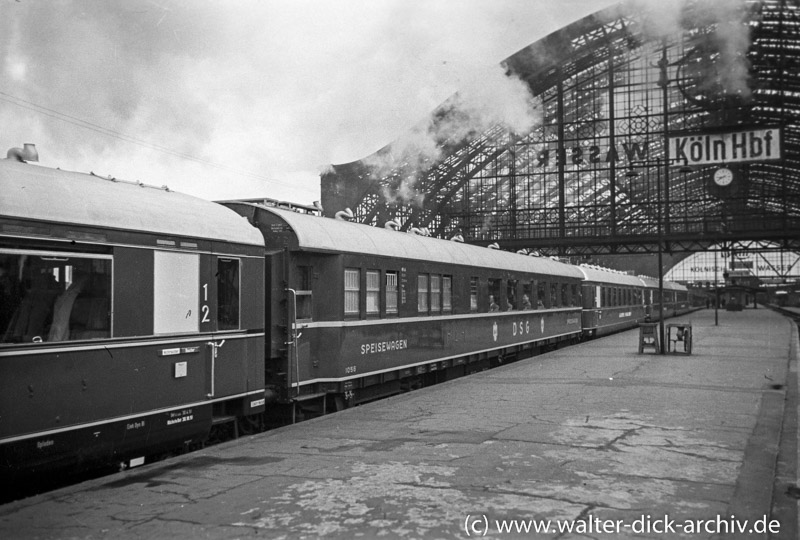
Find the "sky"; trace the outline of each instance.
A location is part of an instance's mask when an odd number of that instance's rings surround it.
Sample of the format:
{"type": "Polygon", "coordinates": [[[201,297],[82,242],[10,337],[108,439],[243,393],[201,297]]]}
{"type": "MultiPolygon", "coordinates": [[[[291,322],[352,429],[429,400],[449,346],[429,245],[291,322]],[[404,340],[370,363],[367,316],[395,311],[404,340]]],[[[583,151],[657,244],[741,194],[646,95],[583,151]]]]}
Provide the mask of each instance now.
{"type": "Polygon", "coordinates": [[[597,0],[207,0],[0,0],[0,60],[3,72],[0,82],[0,120],[5,150],[34,142],[40,155],[39,165],[120,178],[161,186],[211,200],[264,197],[307,204],[320,199],[320,173],[330,166],[363,159],[403,136],[446,99],[519,50],[574,21],[618,2],[597,0]]]}

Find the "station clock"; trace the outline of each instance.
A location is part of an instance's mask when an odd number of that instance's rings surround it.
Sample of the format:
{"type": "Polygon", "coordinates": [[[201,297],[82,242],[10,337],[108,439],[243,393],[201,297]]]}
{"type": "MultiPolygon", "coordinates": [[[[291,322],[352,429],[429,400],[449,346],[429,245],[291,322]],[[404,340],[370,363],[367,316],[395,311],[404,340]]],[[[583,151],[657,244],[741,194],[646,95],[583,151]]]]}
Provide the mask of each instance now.
{"type": "Polygon", "coordinates": [[[730,168],[722,167],[715,170],[713,176],[713,180],[716,185],[722,187],[726,187],[730,185],[733,181],[734,177],[733,173],[730,168]]]}

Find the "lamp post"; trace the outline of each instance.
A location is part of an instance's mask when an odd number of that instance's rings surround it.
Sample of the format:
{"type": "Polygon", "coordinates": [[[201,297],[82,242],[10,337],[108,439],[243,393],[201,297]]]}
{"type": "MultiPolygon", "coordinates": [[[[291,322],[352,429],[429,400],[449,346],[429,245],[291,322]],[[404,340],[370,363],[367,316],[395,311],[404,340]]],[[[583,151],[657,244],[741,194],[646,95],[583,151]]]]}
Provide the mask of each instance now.
{"type": "MultiPolygon", "coordinates": [[[[659,354],[665,354],[664,293],[663,253],[664,249],[664,227],[669,228],[669,156],[668,111],[669,104],[668,97],[668,63],[666,39],[662,43],[662,55],[657,64],[659,71],[659,77],[657,84],[662,90],[663,129],[664,135],[663,145],[664,151],[664,157],[663,164],[660,157],[655,159],[657,184],[656,211],[658,280],[659,354]],[[662,194],[664,198],[664,216],[662,219],[662,194]],[[663,195],[662,192],[662,166],[664,174],[663,195]]],[[[626,175],[632,178],[637,175],[632,166],[626,175]]]]}
{"type": "Polygon", "coordinates": [[[663,225],[669,226],[669,194],[668,190],[669,182],[669,119],[668,115],[669,109],[668,88],[669,82],[667,48],[666,37],[662,42],[662,55],[657,64],[659,71],[659,77],[657,84],[662,90],[662,118],[664,138],[663,142],[664,154],[663,168],[664,172],[664,196],[666,203],[664,210],[665,219],[662,224],[661,209],[662,205],[661,164],[660,159],[657,160],[657,222],[659,301],[659,326],[661,349],[661,354],[665,354],[664,302],[663,287],[663,252],[664,248],[663,233],[663,225]]]}
{"type": "MultiPolygon", "coordinates": [[[[656,220],[658,279],[658,298],[659,338],[659,354],[665,354],[665,347],[664,302],[664,296],[663,292],[664,286],[663,259],[663,225],[661,209],[662,205],[662,188],[661,175],[662,165],[661,158],[656,158],[655,162],[657,186],[656,187],[657,194],[656,201],[656,220]]],[[[632,163],[626,176],[632,179],[640,175],[633,168],[632,163]]],[[[650,164],[644,162],[644,165],[647,169],[647,178],[650,179],[650,164]]]]}
{"type": "Polygon", "coordinates": [[[714,303],[715,307],[715,326],[718,326],[718,308],[719,302],[718,279],[718,271],[717,267],[718,263],[718,255],[717,257],[718,249],[718,244],[714,251],[714,277],[715,299],[714,303]]]}
{"type": "Polygon", "coordinates": [[[665,354],[665,336],[664,313],[664,297],[663,290],[664,286],[663,259],[663,226],[661,211],[662,202],[661,191],[661,164],[660,158],[656,160],[657,176],[657,208],[656,217],[657,221],[658,263],[658,279],[659,301],[659,322],[660,354],[665,354]]]}

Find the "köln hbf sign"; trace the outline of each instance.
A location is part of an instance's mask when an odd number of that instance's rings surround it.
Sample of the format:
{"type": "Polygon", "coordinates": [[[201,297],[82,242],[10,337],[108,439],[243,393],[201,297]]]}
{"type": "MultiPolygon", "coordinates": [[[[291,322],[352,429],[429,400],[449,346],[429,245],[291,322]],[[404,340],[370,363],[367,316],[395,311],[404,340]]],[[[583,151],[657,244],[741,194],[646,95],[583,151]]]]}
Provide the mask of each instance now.
{"type": "Polygon", "coordinates": [[[782,158],[781,129],[776,127],[757,129],[746,129],[721,133],[698,133],[675,135],[669,136],[669,155],[671,164],[677,166],[685,166],[704,165],[772,160],[778,160],[782,158]]]}

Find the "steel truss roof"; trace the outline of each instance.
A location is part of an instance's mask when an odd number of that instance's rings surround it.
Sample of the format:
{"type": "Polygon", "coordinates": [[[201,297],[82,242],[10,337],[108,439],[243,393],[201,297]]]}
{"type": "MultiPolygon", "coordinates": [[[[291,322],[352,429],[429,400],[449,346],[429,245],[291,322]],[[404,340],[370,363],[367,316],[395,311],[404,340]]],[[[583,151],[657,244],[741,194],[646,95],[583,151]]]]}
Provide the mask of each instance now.
{"type": "Polygon", "coordinates": [[[534,249],[549,255],[578,255],[611,253],[650,253],[662,246],[668,251],[693,251],[726,241],[770,240],[792,249],[800,249],[800,53],[800,10],[797,0],[732,1],[723,16],[707,11],[714,4],[700,0],[688,3],[681,16],[679,29],[665,33],[654,30],[656,22],[646,12],[622,4],[587,17],[523,49],[503,62],[506,72],[525,81],[535,99],[538,121],[529,132],[520,134],[498,124],[469,130],[457,138],[442,136],[435,126],[459,120],[458,95],[435,110],[430,123],[421,125],[416,134],[433,137],[441,158],[425,161],[399,141],[360,161],[336,166],[322,177],[323,206],[330,215],[348,206],[360,222],[380,226],[392,219],[404,229],[429,227],[433,235],[446,238],[461,233],[468,242],[484,245],[497,242],[505,249],[534,249]],[[782,158],[681,166],[673,152],[667,151],[669,136],[768,129],[780,130],[782,158]],[[711,177],[722,165],[733,171],[734,181],[724,188],[714,184],[711,177]]]}

